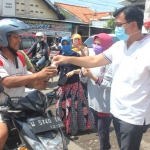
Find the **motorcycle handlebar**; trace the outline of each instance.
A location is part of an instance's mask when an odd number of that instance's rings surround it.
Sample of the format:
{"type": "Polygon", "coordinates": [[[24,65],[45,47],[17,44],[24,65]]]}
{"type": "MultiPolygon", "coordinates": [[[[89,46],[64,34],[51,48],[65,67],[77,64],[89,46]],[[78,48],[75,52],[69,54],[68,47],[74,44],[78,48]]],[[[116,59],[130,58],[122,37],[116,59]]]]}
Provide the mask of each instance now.
{"type": "Polygon", "coordinates": [[[0,106],[5,106],[7,104],[4,102],[2,103],[0,103],[0,106]]]}
{"type": "Polygon", "coordinates": [[[0,112],[4,112],[10,109],[8,108],[10,107],[5,107],[3,108],[4,107],[0,108],[0,112]]]}

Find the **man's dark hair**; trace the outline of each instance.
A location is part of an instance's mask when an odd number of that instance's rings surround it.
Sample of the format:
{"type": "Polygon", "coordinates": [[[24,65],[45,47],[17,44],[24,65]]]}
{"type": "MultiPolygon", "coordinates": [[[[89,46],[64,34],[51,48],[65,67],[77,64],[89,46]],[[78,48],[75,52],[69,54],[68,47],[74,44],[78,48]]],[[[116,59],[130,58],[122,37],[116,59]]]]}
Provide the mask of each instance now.
{"type": "Polygon", "coordinates": [[[144,15],[142,11],[139,7],[131,5],[130,6],[126,6],[118,9],[113,13],[114,18],[115,17],[121,13],[122,11],[125,15],[125,20],[128,22],[136,21],[139,29],[141,30],[142,28],[144,15]]]}

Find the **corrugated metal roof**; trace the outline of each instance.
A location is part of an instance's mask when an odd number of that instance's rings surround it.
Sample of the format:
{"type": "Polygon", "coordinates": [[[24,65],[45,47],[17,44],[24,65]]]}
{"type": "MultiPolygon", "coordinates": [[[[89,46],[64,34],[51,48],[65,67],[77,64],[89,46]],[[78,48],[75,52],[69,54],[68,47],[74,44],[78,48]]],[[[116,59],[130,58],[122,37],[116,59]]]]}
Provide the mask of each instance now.
{"type": "Polygon", "coordinates": [[[26,19],[33,20],[31,19],[36,20],[41,20],[52,21],[57,22],[70,23],[76,24],[81,25],[79,24],[85,25],[89,25],[89,23],[77,22],[64,20],[60,20],[48,19],[32,18],[25,17],[19,16],[14,16],[16,17],[12,16],[1,15],[1,18],[16,18],[20,19],[18,18],[22,19],[26,19]]]}

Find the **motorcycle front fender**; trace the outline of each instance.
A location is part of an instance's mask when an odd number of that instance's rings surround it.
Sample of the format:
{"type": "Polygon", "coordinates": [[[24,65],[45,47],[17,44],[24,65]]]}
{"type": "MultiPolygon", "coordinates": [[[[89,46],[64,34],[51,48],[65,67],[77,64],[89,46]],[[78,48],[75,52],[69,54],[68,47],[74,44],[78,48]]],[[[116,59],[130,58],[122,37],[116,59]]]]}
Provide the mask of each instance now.
{"type": "Polygon", "coordinates": [[[29,150],[46,150],[43,145],[37,137],[36,134],[34,134],[30,125],[28,124],[27,119],[28,118],[14,118],[13,121],[14,125],[18,132],[20,136],[21,140],[26,146],[29,150]]]}

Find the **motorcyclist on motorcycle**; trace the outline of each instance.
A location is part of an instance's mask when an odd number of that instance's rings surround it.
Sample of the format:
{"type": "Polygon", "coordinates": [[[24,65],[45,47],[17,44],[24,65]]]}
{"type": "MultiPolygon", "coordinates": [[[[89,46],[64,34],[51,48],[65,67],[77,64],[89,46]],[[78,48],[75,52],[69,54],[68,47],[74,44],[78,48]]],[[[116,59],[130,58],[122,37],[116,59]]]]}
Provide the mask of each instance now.
{"type": "Polygon", "coordinates": [[[26,54],[29,55],[32,53],[32,55],[31,62],[35,65],[36,65],[37,68],[40,67],[45,64],[46,61],[49,60],[48,49],[48,45],[44,40],[44,34],[41,32],[37,32],[36,35],[37,43],[36,41],[26,54]]]}
{"type": "MultiPolygon", "coordinates": [[[[31,74],[31,72],[29,75],[26,69],[26,65],[23,57],[22,54],[17,52],[17,49],[18,51],[21,40],[20,35],[24,32],[28,32],[26,31],[30,30],[29,26],[22,22],[22,21],[15,19],[3,19],[1,20],[0,21],[0,81],[1,83],[4,87],[4,92],[8,94],[11,97],[24,97],[25,95],[25,87],[29,87],[38,89],[42,89],[46,87],[47,85],[47,78],[51,77],[57,73],[57,71],[56,67],[52,67],[50,66],[45,68],[39,72],[37,73],[31,74]]],[[[4,114],[0,112],[0,150],[3,150],[4,145],[8,137],[8,128],[5,122],[10,117],[6,117],[5,114],[4,114]]],[[[1,103],[5,100],[6,96],[2,93],[0,93],[0,103],[1,103]]]]}
{"type": "Polygon", "coordinates": [[[59,43],[59,39],[57,37],[55,43],[51,48],[53,50],[62,52],[61,51],[61,44],[59,43]]]}

